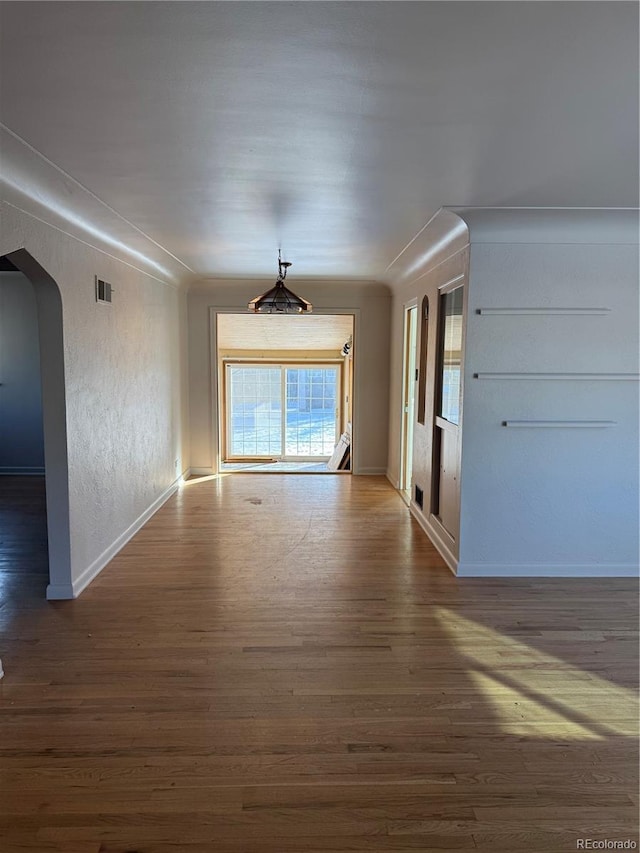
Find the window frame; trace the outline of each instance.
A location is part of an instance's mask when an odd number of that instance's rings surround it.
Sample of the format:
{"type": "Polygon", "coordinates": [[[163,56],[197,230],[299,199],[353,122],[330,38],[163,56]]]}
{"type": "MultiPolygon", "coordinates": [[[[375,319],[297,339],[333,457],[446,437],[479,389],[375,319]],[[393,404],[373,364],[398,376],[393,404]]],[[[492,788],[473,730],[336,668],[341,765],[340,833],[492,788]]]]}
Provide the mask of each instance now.
{"type": "Polygon", "coordinates": [[[324,461],[330,458],[331,454],[324,456],[293,456],[286,453],[249,456],[238,456],[230,453],[230,439],[231,433],[230,424],[231,410],[229,396],[229,387],[227,367],[235,365],[250,368],[279,368],[281,372],[280,382],[282,399],[281,416],[282,420],[281,449],[286,451],[286,370],[292,368],[310,370],[314,369],[333,368],[336,372],[336,404],[334,413],[335,423],[335,444],[339,439],[343,413],[342,372],[343,359],[316,359],[305,361],[298,358],[289,360],[281,358],[273,359],[237,358],[222,358],[222,391],[221,400],[223,407],[223,415],[221,419],[223,431],[221,447],[223,462],[262,461],[276,459],[280,461],[324,461]]]}

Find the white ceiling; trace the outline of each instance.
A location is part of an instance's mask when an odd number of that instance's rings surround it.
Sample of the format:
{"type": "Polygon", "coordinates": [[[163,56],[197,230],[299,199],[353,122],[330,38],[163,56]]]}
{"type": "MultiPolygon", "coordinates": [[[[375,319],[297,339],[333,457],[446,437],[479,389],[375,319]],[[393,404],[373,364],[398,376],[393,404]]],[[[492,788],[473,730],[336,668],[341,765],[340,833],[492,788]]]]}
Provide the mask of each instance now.
{"type": "Polygon", "coordinates": [[[262,351],[274,350],[309,351],[332,350],[338,356],[343,346],[352,334],[354,318],[350,315],[254,315],[218,314],[217,336],[218,348],[223,351],[238,349],[262,351]]]}
{"type": "Polygon", "coordinates": [[[2,32],[0,110],[3,124],[198,274],[255,276],[275,273],[278,245],[294,264],[291,275],[383,278],[385,269],[440,206],[636,206],[638,199],[638,4],[601,2],[84,2],[8,2],[0,5],[2,32]]]}

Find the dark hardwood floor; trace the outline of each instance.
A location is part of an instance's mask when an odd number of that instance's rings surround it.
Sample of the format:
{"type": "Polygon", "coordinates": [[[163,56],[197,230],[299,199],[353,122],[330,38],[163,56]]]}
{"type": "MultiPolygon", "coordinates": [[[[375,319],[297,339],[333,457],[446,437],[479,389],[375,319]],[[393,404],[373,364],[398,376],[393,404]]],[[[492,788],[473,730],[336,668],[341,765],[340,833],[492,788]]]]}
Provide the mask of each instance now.
{"type": "Polygon", "coordinates": [[[3,625],[7,613],[12,613],[15,607],[34,599],[41,601],[44,597],[49,578],[48,571],[45,483],[44,477],[34,476],[0,476],[0,620],[3,625]]]}
{"type": "Polygon", "coordinates": [[[47,567],[42,483],[0,479],[0,654],[7,674],[0,685],[0,850],[78,853],[369,853],[449,850],[548,853],[577,850],[578,839],[638,841],[637,723],[638,583],[624,580],[455,580],[384,478],[244,474],[191,482],[166,504],[76,601],[48,603],[44,600],[47,567]]]}

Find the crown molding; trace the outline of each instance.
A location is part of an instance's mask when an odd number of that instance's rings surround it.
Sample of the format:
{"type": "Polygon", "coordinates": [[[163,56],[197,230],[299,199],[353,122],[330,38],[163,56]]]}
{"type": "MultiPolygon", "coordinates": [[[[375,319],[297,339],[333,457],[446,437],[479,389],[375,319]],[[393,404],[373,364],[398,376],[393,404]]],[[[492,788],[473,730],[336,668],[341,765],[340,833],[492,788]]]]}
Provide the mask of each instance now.
{"type": "Polygon", "coordinates": [[[467,224],[470,244],[486,243],[575,244],[638,245],[639,213],[638,208],[510,207],[452,207],[447,209],[461,218],[467,224]]]}
{"type": "Polygon", "coordinates": [[[170,284],[181,286],[192,278],[194,273],[186,264],[121,215],[88,189],[7,127],[0,123],[0,149],[2,153],[2,173],[1,184],[2,200],[18,210],[105,253],[170,284]]]}
{"type": "Polygon", "coordinates": [[[468,230],[464,221],[457,213],[446,208],[440,208],[406,245],[385,270],[383,280],[394,290],[417,281],[449,257],[464,249],[468,244],[468,230]]]}

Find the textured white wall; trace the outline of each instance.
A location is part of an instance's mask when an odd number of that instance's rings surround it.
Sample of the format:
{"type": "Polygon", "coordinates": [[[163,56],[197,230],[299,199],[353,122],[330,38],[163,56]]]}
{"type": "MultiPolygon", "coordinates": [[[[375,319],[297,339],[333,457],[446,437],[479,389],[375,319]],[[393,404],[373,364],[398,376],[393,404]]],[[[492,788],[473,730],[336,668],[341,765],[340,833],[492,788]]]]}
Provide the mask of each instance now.
{"type": "Polygon", "coordinates": [[[638,382],[621,379],[477,379],[473,375],[482,372],[632,374],[638,373],[638,266],[637,223],[633,214],[509,212],[461,212],[471,230],[470,274],[465,367],[460,574],[585,574],[624,574],[636,571],[638,558],[638,382]],[[610,308],[604,315],[479,315],[479,308],[610,308]],[[507,420],[554,421],[614,421],[611,428],[508,428],[502,425],[507,420]]]}
{"type": "Polygon", "coordinates": [[[0,271],[0,473],[42,473],[44,469],[44,438],[43,434],[37,304],[33,286],[21,273],[0,271]]]}
{"type": "MultiPolygon", "coordinates": [[[[389,329],[391,296],[386,286],[373,283],[337,282],[326,283],[303,280],[298,283],[292,281],[291,287],[313,303],[314,308],[330,313],[354,309],[356,313],[356,331],[354,337],[355,363],[354,416],[353,420],[355,463],[355,473],[385,473],[387,463],[389,367],[389,329]]],[[[203,280],[192,287],[189,293],[189,383],[191,442],[191,464],[194,469],[209,470],[216,468],[218,439],[214,410],[217,378],[212,370],[212,357],[210,333],[210,308],[246,310],[247,302],[268,287],[265,281],[233,281],[203,280]]]]}
{"type": "Polygon", "coordinates": [[[186,357],[186,297],[181,291],[9,206],[3,205],[0,255],[25,248],[56,281],[62,294],[67,417],[71,572],[68,590],[60,582],[52,597],[68,597],[79,592],[122,545],[139,520],[165,495],[188,464],[186,357]],[[94,278],[96,274],[112,283],[115,291],[111,307],[95,303],[94,278]]]}

